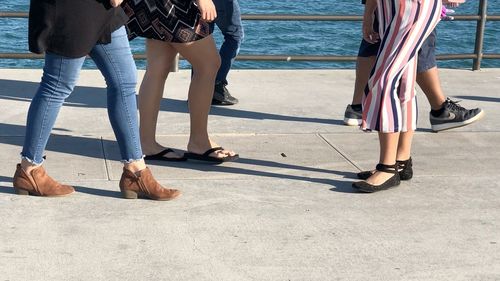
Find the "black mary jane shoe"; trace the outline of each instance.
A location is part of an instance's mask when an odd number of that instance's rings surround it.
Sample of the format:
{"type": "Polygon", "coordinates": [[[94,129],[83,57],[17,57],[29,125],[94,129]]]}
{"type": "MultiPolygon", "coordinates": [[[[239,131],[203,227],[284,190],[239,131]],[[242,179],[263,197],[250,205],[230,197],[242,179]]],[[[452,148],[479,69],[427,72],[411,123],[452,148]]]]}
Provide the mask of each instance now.
{"type": "Polygon", "coordinates": [[[355,182],[351,186],[361,192],[372,193],[378,191],[385,190],[400,184],[400,176],[397,169],[397,164],[391,165],[387,165],[378,163],[376,167],[377,171],[395,174],[383,183],[379,185],[374,185],[370,184],[365,181],[355,182]]]}
{"type": "MultiPolygon", "coordinates": [[[[398,160],[396,162],[398,166],[398,171],[400,178],[400,180],[407,181],[405,180],[410,180],[413,176],[412,162],[412,158],[411,157],[407,160],[403,161],[398,160]]],[[[371,170],[369,171],[364,171],[357,173],[357,175],[358,179],[365,180],[372,176],[375,172],[375,170],[371,170]]]]}

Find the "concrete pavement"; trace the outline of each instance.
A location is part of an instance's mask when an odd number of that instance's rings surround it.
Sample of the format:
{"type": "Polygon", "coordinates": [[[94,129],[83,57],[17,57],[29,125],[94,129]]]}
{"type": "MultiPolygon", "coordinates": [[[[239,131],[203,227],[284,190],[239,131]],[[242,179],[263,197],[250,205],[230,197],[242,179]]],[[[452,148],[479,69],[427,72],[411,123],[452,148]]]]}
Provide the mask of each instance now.
{"type": "MultiPolygon", "coordinates": [[[[117,147],[107,118],[104,82],[97,71],[83,71],[78,88],[62,110],[48,146],[46,168],[54,178],[76,187],[77,193],[65,198],[47,198],[16,196],[12,191],[12,178],[23,140],[26,112],[42,71],[0,69],[0,151],[6,161],[0,167],[0,280],[335,280],[500,280],[500,179],[498,166],[500,135],[500,69],[488,69],[478,72],[463,70],[441,70],[442,82],[447,94],[461,100],[464,107],[482,107],[486,112],[485,118],[474,125],[432,134],[428,118],[429,107],[423,95],[419,93],[419,128],[414,141],[414,179],[394,189],[374,194],[357,194],[350,186],[358,170],[372,168],[378,158],[377,136],[342,125],[343,111],[351,96],[355,73],[351,70],[242,70],[232,72],[230,89],[241,103],[231,107],[213,107],[210,119],[210,131],[216,142],[241,154],[240,161],[215,166],[191,162],[181,163],[152,163],[150,167],[163,184],[180,188],[184,194],[180,199],[170,202],[120,199],[118,183],[121,172],[117,147]]],[[[186,103],[189,71],[171,74],[162,102],[158,128],[159,141],[164,145],[184,151],[187,142],[189,121],[186,103]]]]}

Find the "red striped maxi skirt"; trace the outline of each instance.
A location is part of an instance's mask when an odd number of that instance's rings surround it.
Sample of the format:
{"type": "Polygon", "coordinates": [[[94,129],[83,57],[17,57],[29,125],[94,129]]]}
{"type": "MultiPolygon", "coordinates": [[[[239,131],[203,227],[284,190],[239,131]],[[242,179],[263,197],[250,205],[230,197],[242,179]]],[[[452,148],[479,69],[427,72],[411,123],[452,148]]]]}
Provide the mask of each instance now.
{"type": "Polygon", "coordinates": [[[417,113],[417,108],[415,96],[415,87],[417,63],[417,54],[423,43],[439,22],[442,4],[440,0],[378,0],[378,17],[380,22],[379,31],[381,39],[381,44],[375,66],[371,73],[363,98],[363,121],[361,126],[363,130],[373,130],[385,133],[406,132],[416,129],[417,113]]]}

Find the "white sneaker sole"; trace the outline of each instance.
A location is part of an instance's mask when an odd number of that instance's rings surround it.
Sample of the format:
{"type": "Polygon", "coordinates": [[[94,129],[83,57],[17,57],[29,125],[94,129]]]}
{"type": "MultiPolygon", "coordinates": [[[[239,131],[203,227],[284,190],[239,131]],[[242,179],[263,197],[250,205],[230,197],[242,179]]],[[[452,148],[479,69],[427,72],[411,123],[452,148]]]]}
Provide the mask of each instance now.
{"type": "Polygon", "coordinates": [[[362,124],[362,120],[360,119],[344,118],[344,124],[348,126],[360,126],[362,124]]]}
{"type": "Polygon", "coordinates": [[[433,125],[431,127],[432,131],[437,132],[461,127],[466,126],[475,122],[483,118],[485,116],[483,109],[480,113],[475,116],[474,117],[462,122],[446,123],[445,124],[433,125]]]}

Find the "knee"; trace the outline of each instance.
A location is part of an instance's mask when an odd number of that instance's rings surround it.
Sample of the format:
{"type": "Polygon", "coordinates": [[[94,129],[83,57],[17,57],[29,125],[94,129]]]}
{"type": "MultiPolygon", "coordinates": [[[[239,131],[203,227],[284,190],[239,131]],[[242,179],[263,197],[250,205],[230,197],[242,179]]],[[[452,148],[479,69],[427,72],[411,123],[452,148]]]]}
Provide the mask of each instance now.
{"type": "Polygon", "coordinates": [[[73,80],[69,79],[64,79],[60,76],[55,76],[44,73],[38,90],[37,95],[42,98],[47,97],[58,100],[65,100],[73,91],[76,85],[76,79],[73,80]]]}
{"type": "Polygon", "coordinates": [[[119,71],[107,79],[106,81],[108,92],[118,92],[124,94],[135,94],[137,82],[137,71],[135,67],[125,70],[119,71]]]}
{"type": "Polygon", "coordinates": [[[168,62],[164,60],[160,60],[156,61],[148,61],[148,63],[146,69],[146,75],[149,77],[160,80],[165,80],[167,77],[169,73],[172,66],[172,62],[168,62]]]}
{"type": "Polygon", "coordinates": [[[221,59],[219,55],[217,53],[217,55],[203,61],[203,62],[196,65],[193,65],[193,71],[195,75],[200,75],[204,77],[207,77],[214,78],[214,80],[221,65],[221,59]]]}
{"type": "Polygon", "coordinates": [[[241,26],[234,26],[230,28],[223,34],[224,36],[224,40],[230,42],[235,45],[240,46],[245,36],[243,27],[241,26]]]}

